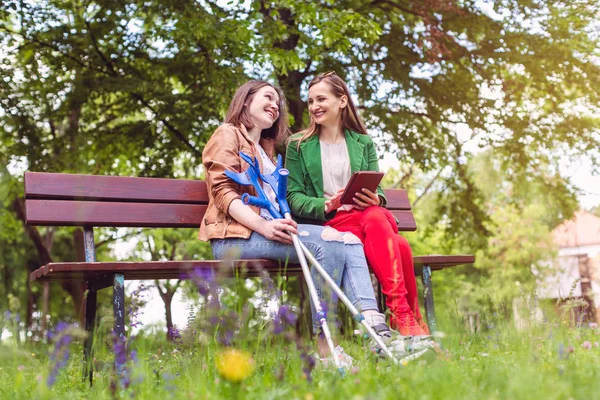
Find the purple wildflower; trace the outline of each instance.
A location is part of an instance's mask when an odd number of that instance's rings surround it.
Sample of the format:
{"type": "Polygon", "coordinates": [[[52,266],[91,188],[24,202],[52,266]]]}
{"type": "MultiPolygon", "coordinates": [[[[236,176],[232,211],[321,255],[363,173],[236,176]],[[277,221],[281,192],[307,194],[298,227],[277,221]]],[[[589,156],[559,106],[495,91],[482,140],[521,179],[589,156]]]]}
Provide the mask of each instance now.
{"type": "Polygon", "coordinates": [[[176,326],[175,326],[168,328],[168,336],[174,344],[178,345],[181,344],[181,340],[182,336],[179,330],[176,326]]]}
{"type": "Polygon", "coordinates": [[[278,314],[275,314],[273,320],[273,334],[278,335],[279,335],[284,332],[284,327],[282,322],[281,319],[278,314]]]}
{"type": "Polygon", "coordinates": [[[276,295],[275,285],[273,281],[264,270],[264,274],[262,277],[263,290],[268,297],[272,297],[275,293],[276,295]]]}
{"type": "Polygon", "coordinates": [[[565,349],[563,343],[559,344],[558,352],[558,356],[561,360],[565,358],[565,349]]]}
{"type": "Polygon", "coordinates": [[[217,315],[211,315],[209,321],[212,326],[217,326],[221,324],[221,318],[217,315]]]}
{"type": "Polygon", "coordinates": [[[285,304],[280,307],[278,311],[278,315],[284,323],[285,323],[290,326],[295,326],[297,319],[297,315],[285,304]]]}
{"type": "Polygon", "coordinates": [[[297,320],[297,315],[292,311],[290,307],[284,304],[278,310],[273,317],[273,332],[275,335],[279,335],[283,332],[286,325],[294,328],[297,320]]]}
{"type": "Polygon", "coordinates": [[[301,352],[300,356],[301,358],[304,362],[304,366],[303,371],[308,382],[312,382],[312,376],[311,374],[316,364],[316,360],[315,359],[312,355],[307,352],[301,352]]]}
{"type": "Polygon", "coordinates": [[[49,338],[55,339],[54,349],[50,357],[50,361],[54,364],[47,379],[47,385],[52,386],[55,382],[58,374],[67,364],[70,354],[69,346],[72,341],[71,326],[68,324],[62,322],[57,325],[55,332],[49,334],[49,338]]]}
{"type": "Polygon", "coordinates": [[[234,332],[231,330],[224,330],[226,331],[222,331],[218,332],[220,333],[217,338],[219,343],[225,346],[231,346],[233,341],[234,332]]]}
{"type": "Polygon", "coordinates": [[[215,275],[213,269],[201,268],[195,268],[191,273],[191,278],[197,287],[199,292],[203,297],[207,297],[211,292],[211,285],[215,280],[215,275]]]}
{"type": "Polygon", "coordinates": [[[133,363],[137,363],[138,361],[137,352],[136,350],[132,350],[130,353],[130,358],[133,363]]]}
{"type": "Polygon", "coordinates": [[[128,354],[128,348],[125,336],[120,336],[113,332],[112,335],[113,347],[113,351],[115,355],[115,367],[117,375],[122,387],[128,388],[131,382],[131,372],[128,367],[128,362],[132,355],[137,357],[137,354],[132,352],[134,354],[128,354]]]}
{"type": "Polygon", "coordinates": [[[131,328],[135,328],[142,325],[139,319],[140,309],[145,303],[144,295],[146,291],[147,291],[151,288],[141,283],[131,294],[131,303],[129,307],[128,312],[130,323],[131,328]]]}

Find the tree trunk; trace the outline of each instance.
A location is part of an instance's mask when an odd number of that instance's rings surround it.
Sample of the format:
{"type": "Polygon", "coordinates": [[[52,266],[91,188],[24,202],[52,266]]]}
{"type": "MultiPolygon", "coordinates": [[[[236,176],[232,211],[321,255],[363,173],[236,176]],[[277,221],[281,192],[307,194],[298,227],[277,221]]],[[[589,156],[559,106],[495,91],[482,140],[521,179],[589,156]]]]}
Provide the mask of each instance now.
{"type": "Polygon", "coordinates": [[[284,76],[279,76],[278,79],[280,85],[289,103],[289,113],[294,117],[291,126],[291,130],[293,133],[297,132],[303,128],[303,115],[306,108],[306,104],[301,97],[301,85],[305,77],[304,74],[298,71],[293,71],[284,76]]]}
{"type": "MultiPolygon", "coordinates": [[[[289,111],[293,119],[291,126],[291,131],[296,132],[303,128],[303,115],[306,108],[306,104],[302,99],[300,93],[301,85],[304,79],[308,76],[311,63],[311,60],[306,60],[307,65],[304,71],[288,71],[287,75],[278,75],[277,77],[279,84],[283,91],[289,103],[289,111]]],[[[285,25],[289,34],[283,40],[272,43],[274,47],[288,51],[294,50],[298,45],[300,37],[297,32],[298,25],[291,10],[284,7],[277,8],[277,20],[285,25]]],[[[261,6],[260,10],[266,18],[273,19],[270,9],[265,2],[261,2],[261,6]]]]}
{"type": "Polygon", "coordinates": [[[167,329],[167,340],[172,341],[173,341],[173,329],[172,312],[171,305],[173,296],[172,295],[162,299],[164,300],[165,306],[166,323],[167,329]]]}
{"type": "Polygon", "coordinates": [[[173,298],[178,288],[182,281],[178,280],[176,284],[171,287],[169,283],[165,283],[165,287],[163,288],[158,280],[155,280],[155,284],[163,302],[165,306],[165,310],[167,333],[167,340],[172,341],[174,340],[173,324],[172,315],[172,309],[171,307],[173,298]]]}

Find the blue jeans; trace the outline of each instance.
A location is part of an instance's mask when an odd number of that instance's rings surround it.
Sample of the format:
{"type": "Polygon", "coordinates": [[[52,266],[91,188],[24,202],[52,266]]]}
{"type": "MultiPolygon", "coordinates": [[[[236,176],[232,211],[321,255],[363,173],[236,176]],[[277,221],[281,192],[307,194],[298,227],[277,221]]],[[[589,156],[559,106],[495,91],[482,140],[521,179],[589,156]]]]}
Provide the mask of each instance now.
{"type": "MultiPolygon", "coordinates": [[[[372,285],[369,271],[362,244],[356,236],[350,233],[340,233],[332,228],[315,225],[298,224],[299,238],[350,300],[360,310],[378,310],[372,285]]],[[[298,263],[298,257],[293,246],[270,240],[253,231],[249,239],[232,238],[228,239],[214,239],[210,241],[215,259],[231,258],[248,259],[262,258],[291,263],[298,263]]],[[[327,285],[315,269],[311,267],[311,273],[319,298],[323,301],[323,287],[327,285]]],[[[313,328],[317,333],[319,325],[311,298],[313,328]]],[[[332,296],[332,306],[336,304],[336,296],[332,296]]]]}

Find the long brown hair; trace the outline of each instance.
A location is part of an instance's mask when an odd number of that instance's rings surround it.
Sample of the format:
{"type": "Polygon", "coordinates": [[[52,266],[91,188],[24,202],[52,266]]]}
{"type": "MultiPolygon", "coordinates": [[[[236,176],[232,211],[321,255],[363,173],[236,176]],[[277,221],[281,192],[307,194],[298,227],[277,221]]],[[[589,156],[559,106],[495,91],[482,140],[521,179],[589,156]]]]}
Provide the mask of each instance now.
{"type": "Polygon", "coordinates": [[[237,127],[242,124],[249,130],[255,127],[248,112],[248,107],[257,91],[266,86],[272,87],[277,93],[279,97],[279,116],[270,128],[261,130],[261,138],[278,140],[284,139],[288,131],[288,116],[285,96],[280,88],[262,80],[252,80],[245,83],[238,88],[231,102],[224,122],[229,123],[237,127]]]}
{"type": "MultiPolygon", "coordinates": [[[[341,120],[342,130],[349,130],[361,134],[367,134],[367,131],[357,111],[357,109],[351,97],[346,83],[333,71],[329,71],[318,75],[309,83],[308,89],[321,82],[326,82],[329,86],[333,95],[339,98],[345,95],[348,101],[347,106],[341,109],[341,120]]],[[[298,148],[302,141],[320,133],[320,126],[315,121],[312,115],[310,117],[310,124],[308,128],[300,132],[302,136],[292,139],[298,142],[298,148]]]]}

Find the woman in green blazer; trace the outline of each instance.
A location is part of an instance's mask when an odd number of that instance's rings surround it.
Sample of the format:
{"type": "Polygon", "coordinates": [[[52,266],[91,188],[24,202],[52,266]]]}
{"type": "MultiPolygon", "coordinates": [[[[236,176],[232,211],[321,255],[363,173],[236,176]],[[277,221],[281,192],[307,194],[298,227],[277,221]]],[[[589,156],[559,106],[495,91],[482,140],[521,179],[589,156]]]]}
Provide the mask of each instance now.
{"type": "Polygon", "coordinates": [[[430,334],[420,312],[411,249],[406,239],[399,235],[394,216],[384,206],[387,200],[380,186],[375,193],[365,189],[354,198],[354,205],[340,205],[340,197],[352,173],[356,171],[379,171],[378,159],[374,143],[368,135],[353,103],[345,82],[333,72],[316,76],[309,85],[309,109],[311,120],[309,128],[292,136],[287,144],[286,167],[290,172],[287,198],[293,215],[303,222],[329,226],[341,232],[350,232],[355,234],[363,244],[366,257],[386,296],[386,303],[391,312],[391,326],[404,335],[424,336],[430,334]]]}

